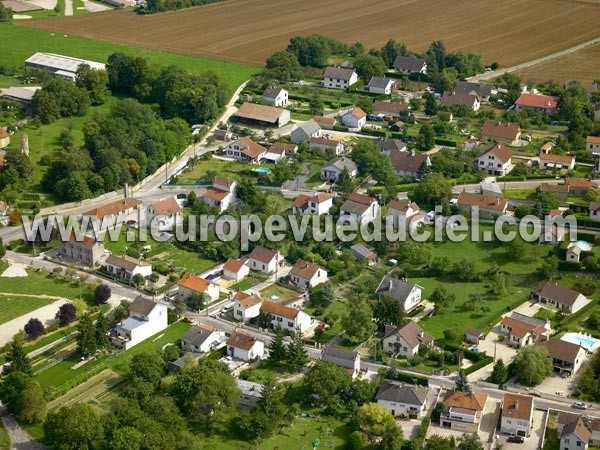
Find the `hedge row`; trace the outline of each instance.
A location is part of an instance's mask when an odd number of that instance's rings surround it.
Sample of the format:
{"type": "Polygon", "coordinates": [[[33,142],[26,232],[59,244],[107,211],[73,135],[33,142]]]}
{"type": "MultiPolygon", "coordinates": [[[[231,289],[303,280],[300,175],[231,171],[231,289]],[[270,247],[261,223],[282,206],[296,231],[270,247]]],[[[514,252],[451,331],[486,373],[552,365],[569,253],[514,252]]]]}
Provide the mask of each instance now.
{"type": "Polygon", "coordinates": [[[381,137],[387,137],[387,133],[385,130],[381,130],[366,128],[364,128],[360,131],[364,134],[366,134],[381,137]]]}
{"type": "Polygon", "coordinates": [[[574,322],[578,322],[588,315],[591,311],[591,310],[595,308],[598,303],[598,300],[592,300],[590,303],[575,313],[565,316],[559,323],[559,327],[563,328],[570,324],[574,322]]]}
{"type": "Polygon", "coordinates": [[[417,437],[411,441],[409,441],[411,450],[421,450],[431,421],[431,419],[427,417],[421,421],[417,437]]]}
{"type": "Polygon", "coordinates": [[[457,142],[452,140],[437,138],[435,140],[435,144],[437,145],[455,148],[457,146],[457,142]]]}
{"type": "Polygon", "coordinates": [[[485,358],[473,364],[464,370],[465,374],[468,375],[492,363],[493,363],[493,358],[490,356],[486,356],[485,358]]]}
{"type": "MultiPolygon", "coordinates": [[[[595,221],[587,218],[577,217],[577,221],[578,225],[587,227],[592,228],[596,228],[600,229],[600,223],[599,221],[595,221]]],[[[578,238],[579,236],[580,232],[579,234],[578,232],[578,238]]]]}
{"type": "Polygon", "coordinates": [[[344,132],[348,132],[349,130],[349,128],[345,126],[339,125],[334,125],[333,128],[334,131],[344,132]]]}
{"type": "Polygon", "coordinates": [[[416,382],[417,385],[427,387],[429,386],[429,379],[425,377],[414,374],[410,374],[398,372],[393,377],[390,370],[387,371],[387,376],[396,380],[396,381],[400,381],[412,384],[416,382]]]}
{"type": "Polygon", "coordinates": [[[453,351],[461,351],[464,357],[469,360],[473,362],[479,362],[483,360],[488,357],[483,353],[479,352],[475,352],[471,350],[465,348],[461,345],[441,340],[440,346],[443,346],[444,350],[453,351]]]}
{"type": "Polygon", "coordinates": [[[556,178],[555,177],[547,175],[539,174],[540,175],[532,174],[531,175],[521,176],[512,176],[498,177],[497,180],[498,182],[503,181],[508,181],[506,182],[515,181],[531,180],[544,179],[552,180],[556,178]]]}

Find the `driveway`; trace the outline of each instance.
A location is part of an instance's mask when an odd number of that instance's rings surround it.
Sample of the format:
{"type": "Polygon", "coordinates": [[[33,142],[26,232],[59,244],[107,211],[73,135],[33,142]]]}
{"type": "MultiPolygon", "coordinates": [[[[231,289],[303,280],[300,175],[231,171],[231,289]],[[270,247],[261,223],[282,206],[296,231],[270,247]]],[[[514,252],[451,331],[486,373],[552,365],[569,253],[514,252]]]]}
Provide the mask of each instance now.
{"type": "Polygon", "coordinates": [[[544,421],[546,412],[541,410],[534,410],[532,429],[529,437],[525,438],[524,443],[520,444],[507,442],[508,435],[500,435],[497,441],[497,444],[501,444],[503,449],[508,450],[538,450],[544,431],[544,421]]]}
{"type": "Polygon", "coordinates": [[[308,180],[308,176],[310,172],[310,168],[309,164],[305,162],[302,166],[302,170],[301,174],[297,176],[295,180],[289,180],[284,184],[283,189],[291,191],[296,191],[301,190],[306,188],[306,183],[308,180]]]}
{"type": "Polygon", "coordinates": [[[36,441],[25,431],[20,427],[14,418],[3,405],[0,404],[0,418],[9,435],[11,445],[11,449],[26,450],[45,450],[46,448],[44,445],[36,441]]]}

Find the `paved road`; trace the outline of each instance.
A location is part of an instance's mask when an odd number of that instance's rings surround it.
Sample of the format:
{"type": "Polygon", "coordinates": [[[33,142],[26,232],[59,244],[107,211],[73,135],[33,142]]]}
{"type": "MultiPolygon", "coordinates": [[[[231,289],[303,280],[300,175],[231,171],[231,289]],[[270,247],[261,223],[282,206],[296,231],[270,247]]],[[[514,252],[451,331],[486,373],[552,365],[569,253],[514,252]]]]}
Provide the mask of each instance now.
{"type": "Polygon", "coordinates": [[[73,16],[73,0],[65,0],[65,8],[64,15],[67,16],[73,16]]]}
{"type": "Polygon", "coordinates": [[[20,427],[12,415],[8,411],[5,406],[0,404],[0,418],[9,435],[11,445],[11,449],[20,450],[45,450],[46,448],[44,445],[36,441],[25,431],[20,427]]]}
{"type": "Polygon", "coordinates": [[[476,82],[492,79],[508,73],[533,66],[546,61],[552,60],[577,51],[586,47],[600,43],[600,37],[599,37],[561,51],[545,56],[510,67],[487,72],[468,78],[469,81],[476,82]]]}

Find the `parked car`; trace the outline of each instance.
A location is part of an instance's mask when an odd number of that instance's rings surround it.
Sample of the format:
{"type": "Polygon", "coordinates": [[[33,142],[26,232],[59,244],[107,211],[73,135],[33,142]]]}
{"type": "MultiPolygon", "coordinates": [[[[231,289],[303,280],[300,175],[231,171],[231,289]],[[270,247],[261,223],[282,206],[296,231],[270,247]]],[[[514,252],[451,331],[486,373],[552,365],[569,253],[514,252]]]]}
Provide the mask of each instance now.
{"type": "Polygon", "coordinates": [[[577,401],[571,406],[574,408],[584,410],[588,409],[588,405],[587,404],[583,402],[577,401]]]}
{"type": "Polygon", "coordinates": [[[507,442],[512,443],[519,443],[519,444],[524,442],[524,438],[520,436],[510,436],[507,438],[507,442]]]}
{"type": "Polygon", "coordinates": [[[222,314],[226,314],[232,311],[233,311],[234,305],[232,304],[229,305],[221,309],[220,313],[222,314]]]}

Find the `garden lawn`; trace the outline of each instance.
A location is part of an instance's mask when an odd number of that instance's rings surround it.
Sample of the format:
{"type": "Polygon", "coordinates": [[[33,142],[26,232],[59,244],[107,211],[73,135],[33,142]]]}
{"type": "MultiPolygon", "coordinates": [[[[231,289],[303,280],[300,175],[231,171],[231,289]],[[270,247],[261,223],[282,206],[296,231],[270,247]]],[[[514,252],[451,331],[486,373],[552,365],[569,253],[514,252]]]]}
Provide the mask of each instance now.
{"type": "Polygon", "coordinates": [[[330,416],[319,416],[315,418],[304,418],[300,417],[295,420],[293,424],[282,432],[277,434],[262,442],[260,446],[261,450],[274,450],[281,449],[302,448],[309,449],[313,447],[317,438],[320,442],[319,448],[341,448],[352,431],[347,420],[343,421],[330,416]]]}
{"type": "Polygon", "coordinates": [[[121,52],[126,54],[145,58],[150,62],[166,66],[172,65],[185,68],[194,73],[202,73],[208,71],[213,71],[219,74],[230,89],[230,95],[243,82],[260,71],[257,67],[194,57],[124,45],[21,27],[5,24],[0,24],[0,42],[10,42],[9,46],[3,46],[3,67],[21,67],[26,59],[36,52],[51,52],[105,63],[110,55],[116,52],[121,52]]]}
{"type": "Polygon", "coordinates": [[[270,300],[272,295],[276,295],[281,297],[275,300],[271,300],[277,303],[282,303],[296,296],[300,295],[300,293],[282,286],[274,284],[260,291],[260,295],[262,299],[270,300]]]}
{"type": "Polygon", "coordinates": [[[18,297],[7,295],[0,295],[0,324],[2,324],[19,317],[27,313],[52,303],[56,300],[46,298],[34,297],[18,297]]]}
{"type": "MultiPolygon", "coordinates": [[[[10,278],[0,277],[0,293],[11,293],[33,295],[45,295],[63,297],[72,300],[79,300],[80,294],[80,289],[77,283],[59,280],[49,277],[47,272],[36,272],[30,269],[27,277],[22,277],[10,278]]],[[[88,293],[85,287],[82,287],[83,298],[86,299],[88,293]]]]}
{"type": "Polygon", "coordinates": [[[262,281],[257,278],[251,277],[246,277],[246,278],[232,285],[231,285],[229,289],[235,291],[239,290],[243,291],[247,290],[260,283],[262,281]]]}
{"type": "Polygon", "coordinates": [[[177,184],[212,184],[212,180],[208,180],[204,179],[209,171],[214,171],[221,176],[240,181],[243,175],[257,176],[257,173],[252,171],[259,166],[255,166],[234,161],[229,161],[213,158],[209,160],[196,162],[193,167],[188,168],[178,176],[177,184]]]}

